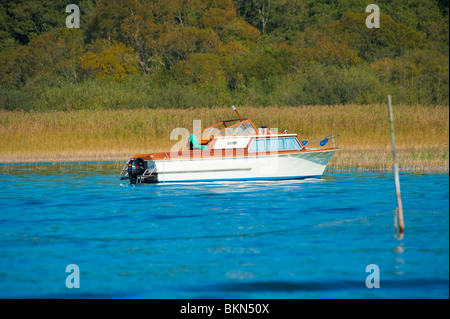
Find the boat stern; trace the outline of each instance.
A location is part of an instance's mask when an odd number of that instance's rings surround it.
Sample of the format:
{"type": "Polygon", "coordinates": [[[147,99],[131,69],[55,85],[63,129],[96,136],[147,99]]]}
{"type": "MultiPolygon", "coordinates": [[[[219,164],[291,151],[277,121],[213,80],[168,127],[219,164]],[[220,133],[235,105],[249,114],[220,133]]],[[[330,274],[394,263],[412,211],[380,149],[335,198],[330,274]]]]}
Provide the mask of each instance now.
{"type": "Polygon", "coordinates": [[[154,161],[148,161],[141,158],[130,158],[123,167],[119,177],[120,177],[120,180],[129,180],[131,184],[152,183],[156,183],[158,182],[156,166],[154,161]]]}

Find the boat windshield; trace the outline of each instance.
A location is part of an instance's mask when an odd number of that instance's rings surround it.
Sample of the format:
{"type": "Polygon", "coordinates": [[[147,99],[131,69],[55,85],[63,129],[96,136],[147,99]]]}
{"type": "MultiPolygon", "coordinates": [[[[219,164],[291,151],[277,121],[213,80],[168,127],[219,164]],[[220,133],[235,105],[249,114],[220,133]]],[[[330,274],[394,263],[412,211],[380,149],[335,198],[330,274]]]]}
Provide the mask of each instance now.
{"type": "Polygon", "coordinates": [[[223,121],[204,129],[203,134],[204,136],[217,135],[251,135],[256,134],[255,128],[249,119],[237,119],[235,120],[231,120],[223,121]]]}
{"type": "Polygon", "coordinates": [[[249,122],[248,120],[246,121],[240,122],[225,128],[217,133],[220,135],[243,135],[256,134],[255,130],[249,122]]]}

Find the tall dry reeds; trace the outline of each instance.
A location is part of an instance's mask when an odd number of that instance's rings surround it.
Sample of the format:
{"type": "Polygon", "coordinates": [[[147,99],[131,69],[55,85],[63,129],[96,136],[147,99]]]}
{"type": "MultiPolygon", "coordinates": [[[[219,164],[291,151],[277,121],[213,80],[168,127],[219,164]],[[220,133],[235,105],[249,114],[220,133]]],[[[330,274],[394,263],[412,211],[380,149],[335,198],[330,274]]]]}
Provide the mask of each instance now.
{"type": "MultiPolygon", "coordinates": [[[[170,141],[171,130],[180,126],[192,131],[192,120],[201,120],[203,128],[218,121],[237,117],[231,108],[172,109],[96,110],[32,112],[14,111],[0,111],[0,162],[21,162],[87,160],[124,160],[134,154],[168,150],[176,141],[170,141]]],[[[291,107],[238,107],[240,113],[245,117],[250,117],[256,126],[263,125],[298,134],[302,140],[309,140],[332,134],[340,134],[340,146],[342,150],[333,157],[330,166],[340,168],[371,168],[390,169],[392,164],[390,151],[389,130],[386,104],[368,105],[309,106],[291,107]]],[[[448,171],[449,164],[449,106],[424,107],[420,106],[399,105],[394,107],[396,138],[400,168],[418,171],[448,171]]]]}

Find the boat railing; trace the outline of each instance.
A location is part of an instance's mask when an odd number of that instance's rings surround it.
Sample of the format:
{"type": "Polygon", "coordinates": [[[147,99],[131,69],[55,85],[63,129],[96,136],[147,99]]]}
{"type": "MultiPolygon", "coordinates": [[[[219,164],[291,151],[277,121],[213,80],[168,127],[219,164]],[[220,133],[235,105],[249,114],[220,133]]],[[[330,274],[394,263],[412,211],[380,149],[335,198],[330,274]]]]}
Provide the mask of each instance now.
{"type": "Polygon", "coordinates": [[[131,159],[129,159],[124,166],[121,171],[119,175],[119,177],[121,180],[128,179],[129,175],[128,177],[128,170],[127,172],[128,165],[131,159]]]}
{"type": "Polygon", "coordinates": [[[331,135],[327,136],[317,139],[305,141],[302,141],[302,145],[307,149],[321,149],[330,148],[329,142],[331,141],[332,147],[333,148],[339,148],[339,139],[340,135],[338,134],[336,135],[331,135]]]}
{"type": "MultiPolygon", "coordinates": [[[[140,184],[148,178],[150,178],[154,176],[156,172],[156,166],[155,166],[150,169],[151,168],[147,168],[142,175],[138,175],[137,178],[137,183],[140,184]]],[[[132,160],[130,159],[129,159],[122,169],[122,170],[119,175],[121,181],[122,180],[129,179],[128,169],[128,163],[132,160]]]]}
{"type": "Polygon", "coordinates": [[[151,177],[155,175],[154,174],[156,170],[156,166],[155,166],[151,169],[147,168],[142,175],[139,175],[138,178],[137,183],[141,184],[146,179],[151,177]]]}

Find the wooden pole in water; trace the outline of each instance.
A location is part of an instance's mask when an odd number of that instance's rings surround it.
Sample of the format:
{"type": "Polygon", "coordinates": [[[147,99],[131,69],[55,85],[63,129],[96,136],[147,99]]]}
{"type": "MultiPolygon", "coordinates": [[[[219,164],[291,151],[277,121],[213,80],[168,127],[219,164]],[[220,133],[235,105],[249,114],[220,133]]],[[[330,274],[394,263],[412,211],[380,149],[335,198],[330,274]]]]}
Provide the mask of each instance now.
{"type": "Polygon", "coordinates": [[[391,95],[388,95],[387,98],[389,118],[390,132],[390,137],[392,150],[393,160],[393,168],[395,183],[398,206],[396,212],[395,226],[398,222],[399,229],[399,233],[398,235],[400,239],[403,237],[404,231],[404,225],[402,204],[401,197],[400,187],[399,172],[397,160],[394,132],[393,114],[391,100],[391,95]]]}

